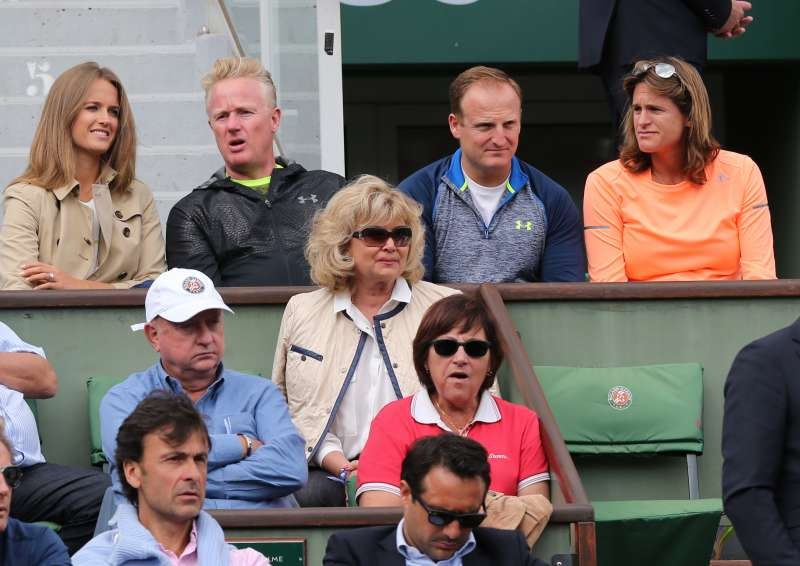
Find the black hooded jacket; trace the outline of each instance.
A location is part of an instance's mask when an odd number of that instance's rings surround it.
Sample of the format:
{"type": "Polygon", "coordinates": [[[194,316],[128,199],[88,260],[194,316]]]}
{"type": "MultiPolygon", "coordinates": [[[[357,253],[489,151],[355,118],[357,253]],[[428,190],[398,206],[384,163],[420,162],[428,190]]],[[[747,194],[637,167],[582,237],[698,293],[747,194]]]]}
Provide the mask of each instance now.
{"type": "Polygon", "coordinates": [[[324,208],[330,198],[344,183],[344,179],[336,174],[320,170],[308,171],[298,164],[278,158],[277,162],[284,167],[274,169],[266,199],[259,192],[229,180],[223,167],[207,181],[175,204],[168,215],[166,241],[167,262],[169,266],[195,269],[203,272],[218,286],[310,285],[309,270],[303,251],[309,233],[311,221],[316,211],[324,208]]]}

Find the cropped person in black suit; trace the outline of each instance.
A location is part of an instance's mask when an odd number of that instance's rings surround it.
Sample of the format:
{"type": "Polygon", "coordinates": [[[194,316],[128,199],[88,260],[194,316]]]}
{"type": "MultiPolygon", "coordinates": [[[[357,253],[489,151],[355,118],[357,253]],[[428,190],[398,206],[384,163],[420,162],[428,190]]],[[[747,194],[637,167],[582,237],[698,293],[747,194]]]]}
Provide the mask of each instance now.
{"type": "Polygon", "coordinates": [[[800,564],[800,319],[789,326],[753,342],[740,351],[734,361],[726,382],[722,448],[724,461],[722,482],[725,512],[731,520],[737,535],[754,566],[795,566],[800,564]]]}
{"type": "Polygon", "coordinates": [[[739,0],[580,0],[579,29],[579,67],[593,70],[601,75],[614,118],[614,126],[620,124],[626,108],[627,98],[622,89],[622,77],[630,71],[634,62],[659,56],[677,56],[692,63],[701,73],[707,59],[707,42],[706,33],[710,32],[721,38],[731,38],[741,35],[754,18],[744,13],[752,8],[750,2],[739,0]]]}
{"type": "Polygon", "coordinates": [[[333,534],[329,539],[323,564],[327,566],[396,566],[444,561],[455,566],[503,565],[508,566],[545,566],[544,562],[536,559],[530,554],[526,541],[520,532],[477,527],[485,517],[484,503],[490,480],[490,471],[486,449],[469,438],[448,434],[418,439],[410,448],[402,464],[401,487],[404,515],[399,525],[362,528],[333,534]]]}

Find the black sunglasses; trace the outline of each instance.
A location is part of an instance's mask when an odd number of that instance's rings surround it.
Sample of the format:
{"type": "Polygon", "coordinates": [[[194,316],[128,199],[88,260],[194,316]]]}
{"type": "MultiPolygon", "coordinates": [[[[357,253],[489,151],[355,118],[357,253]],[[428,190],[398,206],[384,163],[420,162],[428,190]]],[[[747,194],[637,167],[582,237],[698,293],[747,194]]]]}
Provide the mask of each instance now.
{"type": "Polygon", "coordinates": [[[362,240],[367,247],[380,247],[384,245],[391,236],[396,247],[405,247],[409,245],[412,235],[412,231],[410,227],[402,226],[391,230],[381,227],[367,227],[352,234],[352,238],[357,238],[362,240]]]}
{"type": "Polygon", "coordinates": [[[457,520],[461,528],[476,528],[482,523],[486,516],[485,512],[459,513],[435,509],[431,509],[419,496],[412,495],[412,499],[416,500],[428,514],[428,520],[430,524],[439,527],[443,527],[457,520]]]}
{"type": "Polygon", "coordinates": [[[0,472],[2,475],[6,483],[10,488],[14,488],[18,487],[21,481],[23,474],[22,469],[17,466],[12,465],[0,468],[0,472]]]}
{"type": "Polygon", "coordinates": [[[430,342],[438,356],[447,357],[455,355],[459,347],[463,346],[465,353],[472,358],[481,358],[487,353],[491,345],[488,341],[475,339],[462,342],[453,339],[443,338],[430,342]]]}

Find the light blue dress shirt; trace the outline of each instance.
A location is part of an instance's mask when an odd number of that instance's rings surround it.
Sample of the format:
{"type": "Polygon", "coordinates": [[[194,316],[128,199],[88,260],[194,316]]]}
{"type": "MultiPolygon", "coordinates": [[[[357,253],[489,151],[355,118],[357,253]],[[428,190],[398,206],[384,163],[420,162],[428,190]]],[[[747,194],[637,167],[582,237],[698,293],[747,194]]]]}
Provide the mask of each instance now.
{"type": "MultiPolygon", "coordinates": [[[[307,465],[304,452],[305,442],[293,424],[285,401],[279,390],[269,379],[228,370],[220,364],[217,379],[194,405],[206,420],[212,444],[209,456],[205,508],[256,508],[297,506],[293,497],[286,497],[304,485],[307,480],[307,465]],[[239,433],[258,439],[265,444],[243,459],[239,433]]],[[[101,402],[100,409],[102,443],[104,452],[110,463],[110,471],[118,502],[124,500],[114,461],[117,431],[124,420],[147,394],[156,389],[183,392],[179,381],[167,375],[159,361],[147,370],[133,374],[123,382],[111,388],[101,402]]]]}
{"type": "MultiPolygon", "coordinates": [[[[40,446],[39,435],[35,417],[25,400],[22,393],[0,385],[0,416],[5,422],[5,431],[16,452],[13,456],[14,463],[23,467],[45,462],[40,446]]],[[[18,335],[5,324],[0,321],[0,352],[22,352],[36,354],[44,358],[46,353],[40,348],[29,344],[20,339],[18,335]]]]}
{"type": "Polygon", "coordinates": [[[476,542],[473,533],[471,532],[466,542],[447,560],[436,562],[426,555],[422,553],[414,547],[408,544],[404,537],[403,530],[405,519],[402,519],[399,523],[396,532],[396,544],[398,552],[405,557],[407,566],[462,566],[462,557],[473,551],[476,546],[476,542]]]}

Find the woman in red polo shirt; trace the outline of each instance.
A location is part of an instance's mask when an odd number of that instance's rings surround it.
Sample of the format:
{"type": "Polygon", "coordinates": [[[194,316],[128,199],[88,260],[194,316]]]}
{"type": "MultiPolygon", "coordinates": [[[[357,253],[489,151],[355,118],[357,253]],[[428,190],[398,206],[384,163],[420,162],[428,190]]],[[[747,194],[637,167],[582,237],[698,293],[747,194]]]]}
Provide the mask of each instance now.
{"type": "Polygon", "coordinates": [[[440,300],[429,308],[421,322],[413,343],[414,365],[423,388],[414,395],[388,404],[375,416],[359,464],[357,497],[360,506],[400,506],[400,465],[409,447],[417,438],[445,433],[457,434],[478,441],[488,450],[491,469],[491,490],[507,495],[526,495],[539,494],[549,497],[549,477],[547,461],[542,447],[537,414],[528,408],[500,399],[489,392],[503,358],[495,327],[481,299],[465,295],[454,295],[440,300]]]}

